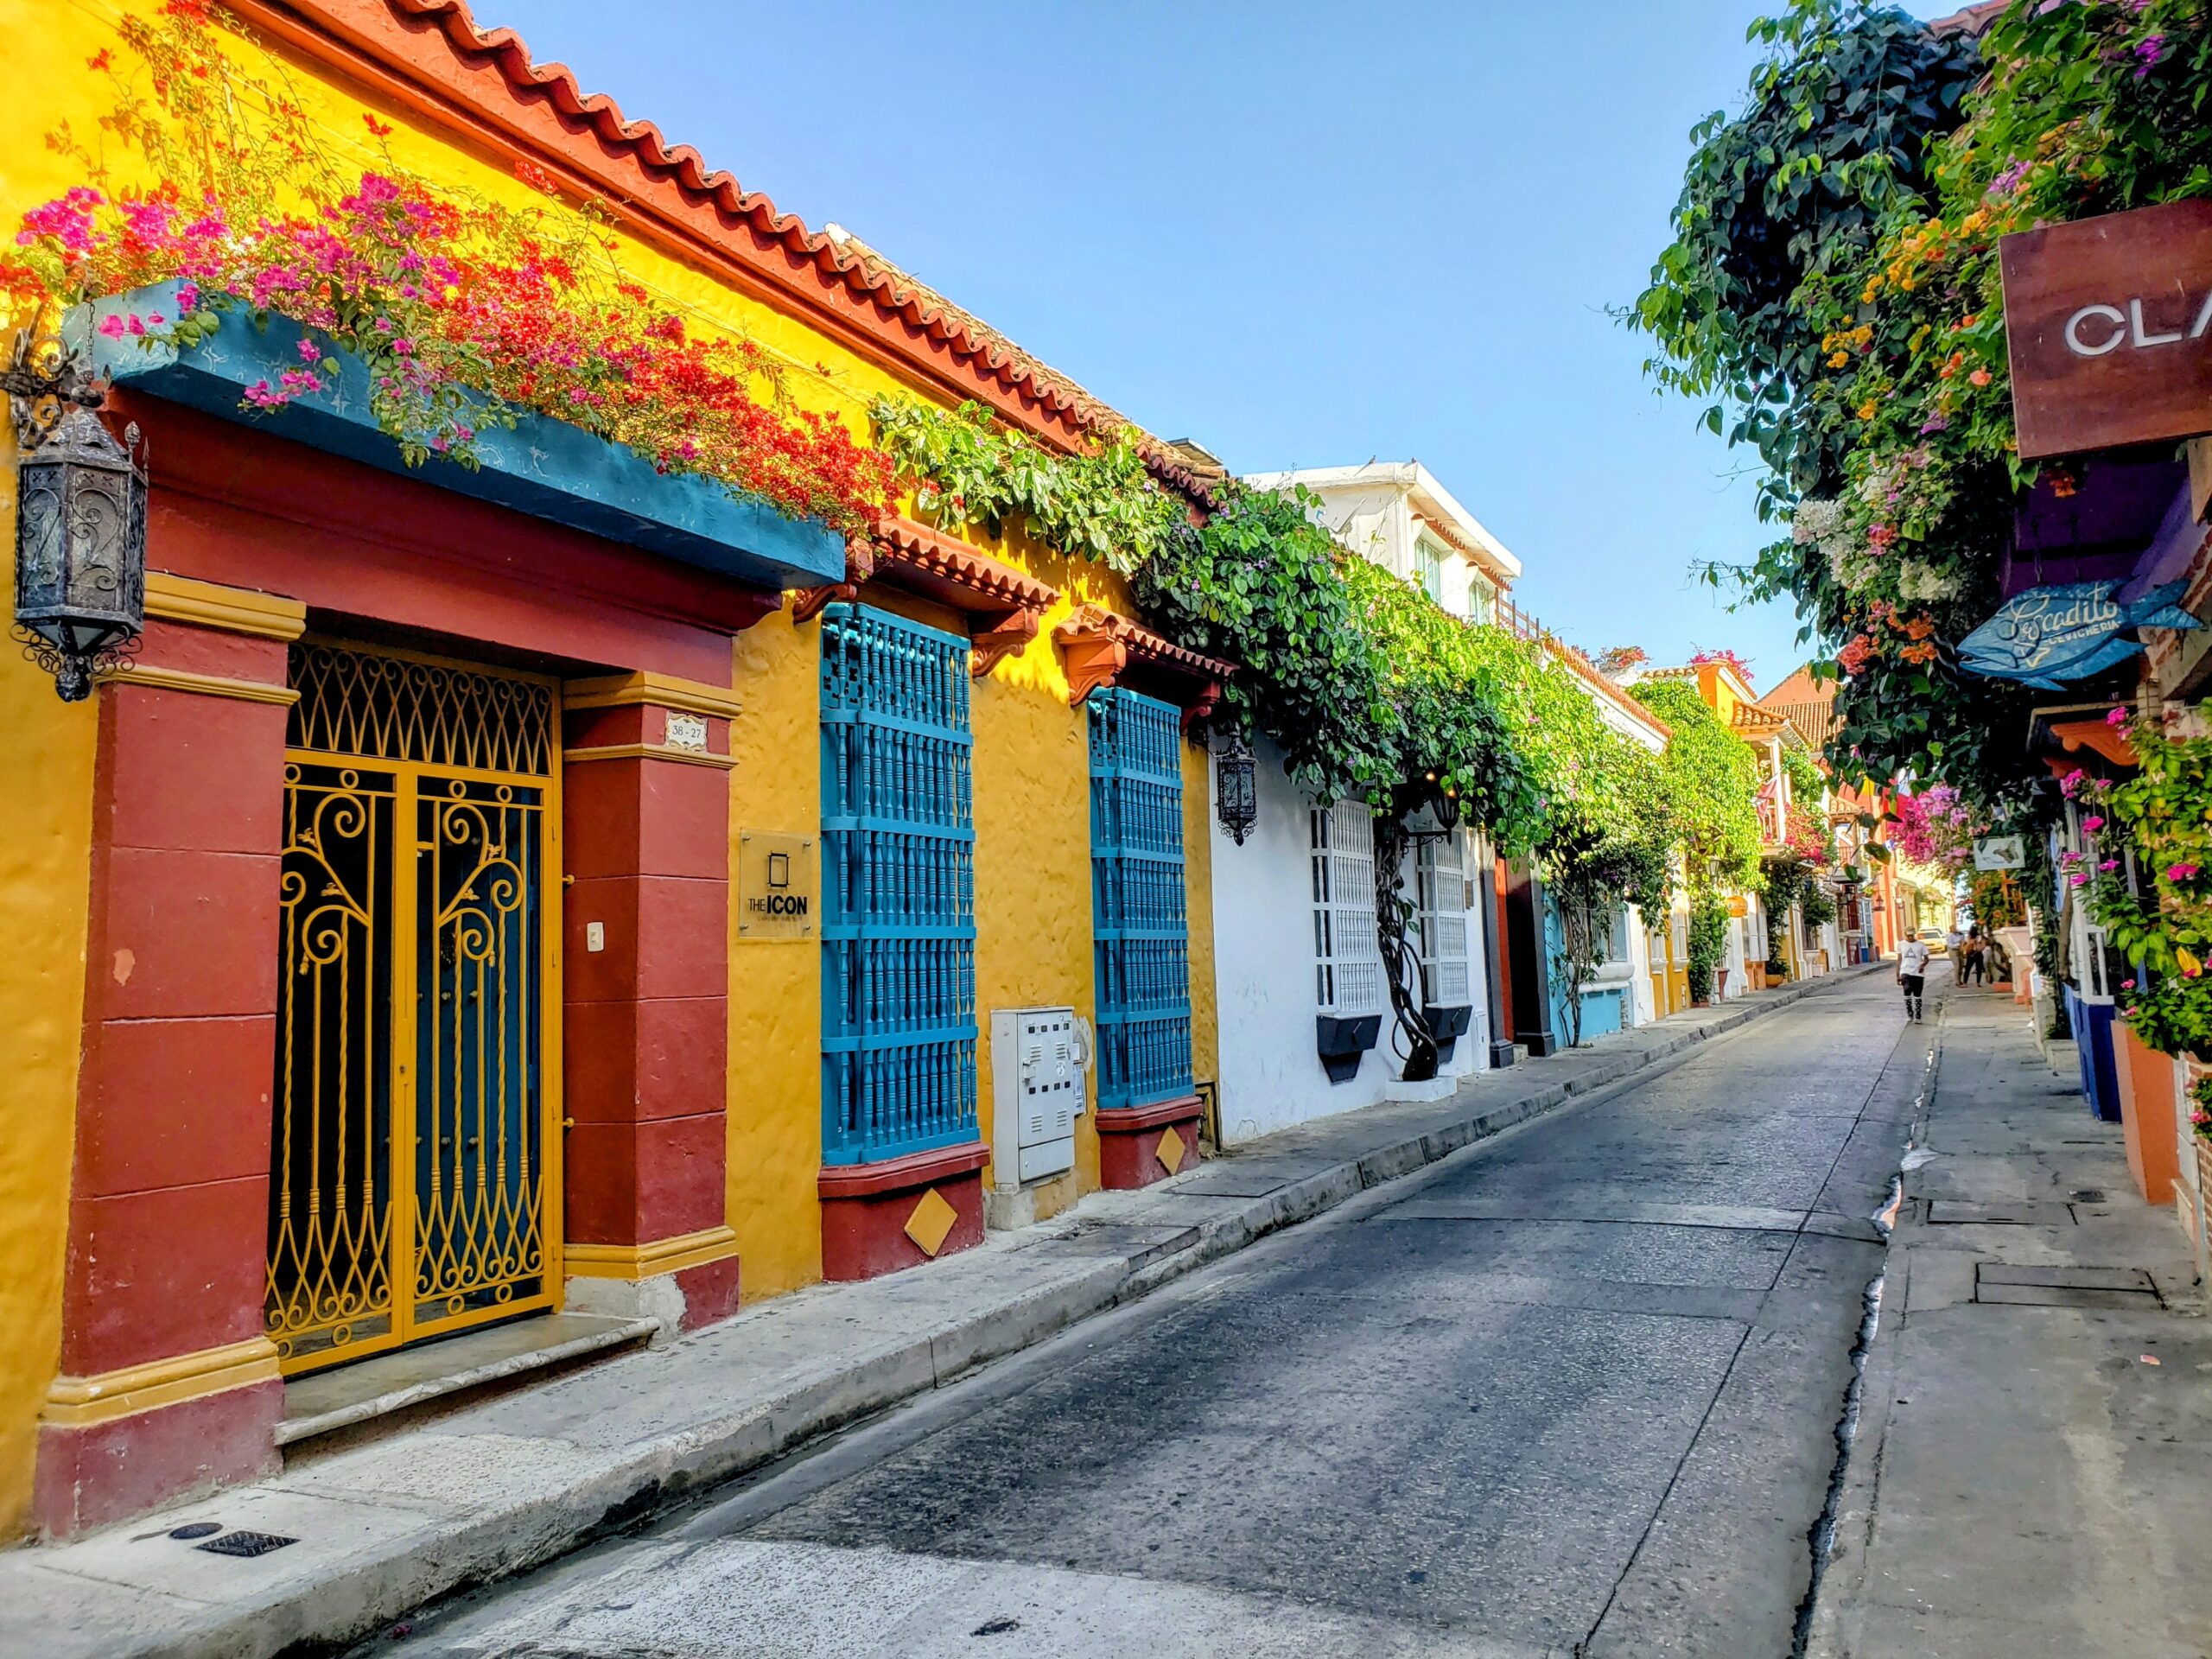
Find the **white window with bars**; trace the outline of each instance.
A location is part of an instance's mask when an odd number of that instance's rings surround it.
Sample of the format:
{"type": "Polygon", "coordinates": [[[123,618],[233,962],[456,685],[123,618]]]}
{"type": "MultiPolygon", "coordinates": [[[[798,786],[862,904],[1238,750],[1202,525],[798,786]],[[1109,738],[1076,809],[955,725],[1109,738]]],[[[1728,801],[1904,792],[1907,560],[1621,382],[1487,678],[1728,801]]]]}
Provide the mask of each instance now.
{"type": "MultiPolygon", "coordinates": [[[[2104,929],[2091,918],[2084,889],[2076,889],[2073,899],[2070,961],[2079,993],[2085,1001],[2101,1005],[2115,1001],[2118,982],[2125,978],[2126,960],[2110,946],[2104,929]]],[[[2083,828],[2083,816],[2079,806],[2070,802],[2067,807],[2068,841],[2082,855],[2078,869],[2094,876],[2099,861],[2105,856],[2095,834],[2083,828]]],[[[2136,874],[2132,853],[2124,853],[2126,874],[2132,883],[2136,874]]]]}
{"type": "Polygon", "coordinates": [[[1375,873],[1371,816],[1364,802],[1346,800],[1311,809],[1311,877],[1314,925],[1318,1011],[1344,1018],[1382,1012],[1382,970],[1375,904],[1375,873]]]}
{"type": "Polygon", "coordinates": [[[1417,901],[1423,995],[1427,1007],[1465,1007],[1471,1003],[1466,887],[1460,836],[1456,833],[1420,842],[1416,861],[1417,901]]]}

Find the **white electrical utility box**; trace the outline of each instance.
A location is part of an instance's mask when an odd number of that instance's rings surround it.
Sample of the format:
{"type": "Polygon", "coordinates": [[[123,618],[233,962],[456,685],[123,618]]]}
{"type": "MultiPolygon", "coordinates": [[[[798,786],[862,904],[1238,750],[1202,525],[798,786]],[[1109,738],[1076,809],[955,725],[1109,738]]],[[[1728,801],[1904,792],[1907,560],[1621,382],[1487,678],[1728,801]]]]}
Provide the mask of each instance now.
{"type": "Polygon", "coordinates": [[[1074,1166],[1074,1120],[1084,1111],[1090,1043],[1087,1022],[1079,1020],[1071,1007],[993,1010],[991,1022],[994,1089],[994,1185],[1003,1192],[1065,1173],[1074,1166]]]}

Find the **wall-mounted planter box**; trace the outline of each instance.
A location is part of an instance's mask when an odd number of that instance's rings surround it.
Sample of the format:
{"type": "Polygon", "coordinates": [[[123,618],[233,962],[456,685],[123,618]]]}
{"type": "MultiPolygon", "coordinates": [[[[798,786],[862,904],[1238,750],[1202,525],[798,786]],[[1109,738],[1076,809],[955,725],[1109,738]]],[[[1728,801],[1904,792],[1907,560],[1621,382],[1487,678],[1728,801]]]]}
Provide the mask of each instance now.
{"type": "Polygon", "coordinates": [[[766,588],[812,588],[844,578],[844,538],[819,522],[789,520],[765,505],[738,500],[712,480],[690,474],[664,474],[636,451],[557,420],[525,414],[514,429],[490,429],[474,444],[480,469],[437,459],[411,468],[371,415],[368,372],[359,359],[324,349],[342,365],[334,384],[266,414],[250,410],[241,403],[245,388],[301,366],[299,325],[276,316],[262,330],[238,312],[226,315],[216,334],[194,346],[146,348],[137,338],[107,339],[96,330],[105,315],[178,315],[174,283],[103,299],[72,315],[69,336],[89,341],[95,366],[121,385],[385,470],[766,588]]]}
{"type": "Polygon", "coordinates": [[[1317,1016],[1317,1052],[1332,1084],[1347,1082],[1357,1074],[1363,1054],[1378,1042],[1382,1015],[1375,1014],[1346,1019],[1324,1014],[1317,1016]]]}
{"type": "Polygon", "coordinates": [[[1471,1025],[1472,1010],[1471,1004],[1446,1007],[1428,1007],[1424,1009],[1424,1018],[1438,1046],[1440,1060],[1449,1060],[1454,1057],[1457,1040],[1466,1033],[1471,1025]]]}

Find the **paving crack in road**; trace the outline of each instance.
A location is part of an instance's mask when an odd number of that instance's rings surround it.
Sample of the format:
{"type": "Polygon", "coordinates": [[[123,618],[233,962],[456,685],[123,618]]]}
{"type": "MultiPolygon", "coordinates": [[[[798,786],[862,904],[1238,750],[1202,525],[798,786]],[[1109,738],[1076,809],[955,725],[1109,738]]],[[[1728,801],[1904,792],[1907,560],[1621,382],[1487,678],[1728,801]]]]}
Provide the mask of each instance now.
{"type": "MultiPolygon", "coordinates": [[[[1879,1325],[1883,1294],[1888,1271],[1885,1266],[1871,1279],[1864,1294],[1864,1313],[1850,1355],[1851,1376],[1835,1430],[1836,1454],[1822,1508],[1808,1533],[1811,1573],[1794,1622],[1790,1659],[1806,1659],[1816,1606],[1834,1550],[1839,1519],[1861,1421],[1866,1370],[1879,1325]]],[[[1937,1005],[1937,1034],[1926,1052],[1920,1089],[1913,1102],[1912,1128],[1898,1172],[1892,1176],[1886,1200],[1871,1218],[1886,1240],[1891,1238],[1904,1201],[1904,1174],[1927,1160],[1914,1155],[1922,1146],[1926,1119],[1936,1086],[1940,1056],[1942,1006],[1937,1005]]]]}
{"type": "Polygon", "coordinates": [[[1836,1453],[1822,1509],[1808,1533],[1812,1559],[1810,1576],[1794,1621],[1790,1659],[1804,1659],[1808,1645],[1814,1614],[1827,1562],[1831,1558],[1840,1510],[1860,1421],[1866,1365],[1878,1326],[1885,1274],[1878,1273],[1870,1281],[1864,1294],[1864,1313],[1850,1356],[1852,1376],[1846,1390],[1843,1411],[1834,1431],[1836,1453]]]}

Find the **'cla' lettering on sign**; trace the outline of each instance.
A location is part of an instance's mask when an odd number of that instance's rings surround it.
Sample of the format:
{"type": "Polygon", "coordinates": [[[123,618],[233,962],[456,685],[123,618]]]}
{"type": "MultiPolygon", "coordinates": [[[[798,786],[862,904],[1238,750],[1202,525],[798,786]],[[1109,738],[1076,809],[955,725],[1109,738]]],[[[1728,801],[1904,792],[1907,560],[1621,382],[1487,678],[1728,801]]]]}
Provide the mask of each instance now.
{"type": "Polygon", "coordinates": [[[2145,327],[2144,297],[2130,297],[2125,308],[2099,302],[2082,307],[2069,318],[2063,331],[2066,345],[2075,355],[2086,358],[2102,357],[2126,344],[2135,349],[2145,349],[2190,340],[2202,340],[2212,328],[2212,288],[2208,288],[2203,302],[2187,331],[2178,328],[2164,332],[2145,327]]]}
{"type": "Polygon", "coordinates": [[[2000,241],[2005,327],[2018,454],[2027,461],[2212,435],[2212,199],[2194,198],[2006,235],[2000,241]]]}

